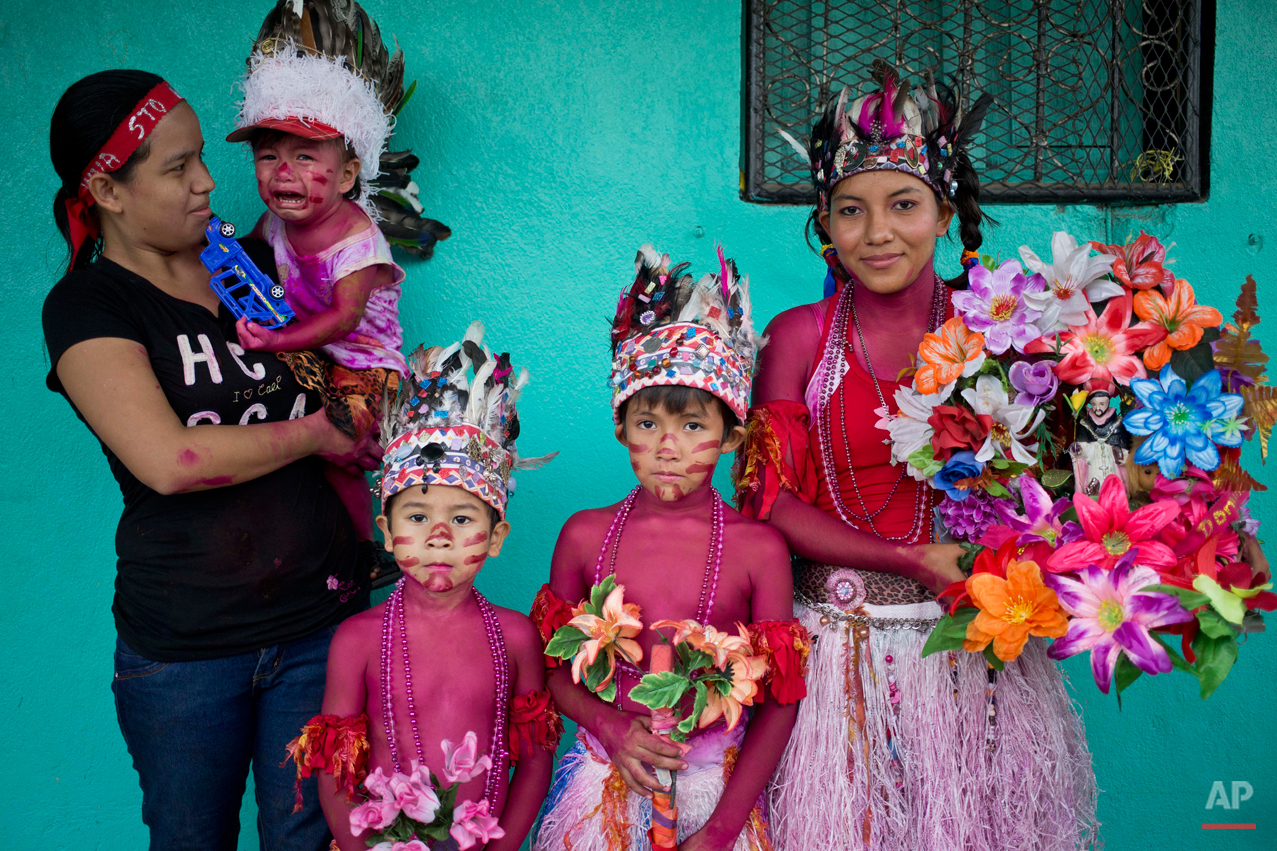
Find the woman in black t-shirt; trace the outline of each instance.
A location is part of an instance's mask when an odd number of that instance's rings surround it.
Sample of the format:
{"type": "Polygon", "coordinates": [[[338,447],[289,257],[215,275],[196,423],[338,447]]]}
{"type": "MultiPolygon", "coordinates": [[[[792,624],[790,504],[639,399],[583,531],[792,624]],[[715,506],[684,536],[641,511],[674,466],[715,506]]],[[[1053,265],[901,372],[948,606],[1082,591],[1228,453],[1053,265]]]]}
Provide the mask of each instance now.
{"type": "MultiPolygon", "coordinates": [[[[195,112],[155,74],[108,70],[76,82],[61,98],[52,120],[49,146],[62,186],[54,200],[55,219],[71,247],[70,270],[44,301],[43,325],[50,358],[49,388],[64,395],[99,440],[123,495],[124,509],[117,531],[115,695],[119,722],[143,788],[143,818],[151,830],[151,848],[236,848],[241,799],[250,762],[253,768],[263,847],[316,851],[327,844],[327,830],[312,787],[295,815],[292,773],[279,767],[286,743],[321,706],[328,641],[337,622],[368,605],[367,579],[356,576],[356,542],[349,518],[322,474],[321,458],[355,469],[375,467],[381,450],[369,439],[355,444],[329,424],[319,399],[306,391],[274,355],[244,351],[236,342],[234,318],[222,309],[199,259],[214,183],[202,160],[203,139],[195,112]]],[[[262,269],[274,271],[269,248],[244,240],[262,269]]]]}

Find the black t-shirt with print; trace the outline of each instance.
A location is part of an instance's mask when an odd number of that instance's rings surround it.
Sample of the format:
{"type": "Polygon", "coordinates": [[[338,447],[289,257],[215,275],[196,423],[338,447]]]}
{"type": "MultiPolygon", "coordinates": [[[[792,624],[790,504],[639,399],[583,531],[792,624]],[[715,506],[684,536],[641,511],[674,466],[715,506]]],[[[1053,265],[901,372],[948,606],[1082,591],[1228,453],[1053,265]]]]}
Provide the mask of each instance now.
{"type": "MultiPolygon", "coordinates": [[[[167,497],[145,486],[104,443],[102,448],[123,494],[124,508],[116,533],[117,573],[113,610],[119,636],[140,655],[159,661],[182,661],[233,655],[293,640],[335,623],[368,606],[368,586],[356,578],[356,541],[352,524],[337,495],[324,478],[321,459],[308,457],[246,483],[167,497]]],[[[95,338],[124,338],[144,345],[164,395],[181,421],[190,426],[285,421],[321,409],[319,398],[300,387],[285,364],[272,353],[246,352],[237,345],[233,318],[221,305],[216,316],[200,305],[178,299],[109,260],[99,259],[86,269],[71,272],[55,285],[44,302],[43,327],[51,364],[47,386],[66,396],[55,372],[60,357],[76,343],[95,338]]],[[[273,275],[273,257],[264,242],[246,239],[242,244],[260,268],[273,275]]]]}

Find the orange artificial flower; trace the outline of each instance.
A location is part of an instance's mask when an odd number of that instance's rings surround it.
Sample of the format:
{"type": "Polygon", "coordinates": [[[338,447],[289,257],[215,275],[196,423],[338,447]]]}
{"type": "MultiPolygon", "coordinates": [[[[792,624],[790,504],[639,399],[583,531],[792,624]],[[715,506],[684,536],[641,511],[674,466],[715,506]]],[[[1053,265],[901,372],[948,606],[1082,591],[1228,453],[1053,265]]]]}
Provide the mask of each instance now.
{"type": "Polygon", "coordinates": [[[1044,585],[1038,564],[1031,561],[1011,561],[1007,567],[1005,579],[991,573],[976,573],[965,581],[973,603],[981,610],[968,626],[963,648],[971,652],[982,652],[992,640],[995,655],[1004,662],[1017,659],[1030,635],[1057,638],[1067,633],[1068,619],[1060,608],[1055,592],[1044,585]]]}
{"type": "Polygon", "coordinates": [[[965,375],[970,376],[983,364],[985,339],[982,334],[969,330],[960,317],[955,317],[945,322],[938,333],[932,332],[925,335],[918,352],[923,365],[919,367],[914,376],[914,387],[920,394],[935,394],[944,386],[965,375]]]}
{"type": "Polygon", "coordinates": [[[1165,335],[1161,341],[1148,347],[1143,354],[1144,363],[1151,370],[1158,370],[1170,360],[1172,350],[1189,350],[1201,340],[1204,328],[1219,326],[1223,320],[1221,313],[1213,307],[1197,304],[1192,286],[1184,279],[1175,279],[1172,294],[1168,300],[1158,289],[1141,290],[1134,295],[1134,311],[1142,321],[1141,326],[1161,332],[1165,335]]]}
{"type": "Polygon", "coordinates": [[[706,708],[702,712],[698,726],[704,729],[721,717],[726,719],[729,730],[734,728],[740,720],[744,707],[753,705],[760,692],[760,682],[767,672],[767,658],[763,655],[755,655],[749,632],[743,625],[737,623],[738,635],[732,635],[690,619],[686,620],[662,620],[651,625],[654,630],[669,628],[676,629],[670,643],[675,645],[686,642],[711,657],[712,663],[719,671],[730,672],[733,686],[727,695],[722,695],[713,684],[708,688],[706,708]]]}
{"type": "Polygon", "coordinates": [[[602,617],[585,612],[583,603],[574,609],[575,616],[566,624],[584,632],[588,638],[580,646],[573,660],[573,681],[580,684],[583,671],[595,662],[600,652],[605,654],[609,669],[608,675],[599,684],[598,691],[604,691],[615,675],[616,653],[621,653],[630,663],[638,663],[642,658],[642,648],[633,639],[642,630],[641,611],[637,604],[623,602],[624,585],[617,585],[606,598],[602,607],[602,617]]]}

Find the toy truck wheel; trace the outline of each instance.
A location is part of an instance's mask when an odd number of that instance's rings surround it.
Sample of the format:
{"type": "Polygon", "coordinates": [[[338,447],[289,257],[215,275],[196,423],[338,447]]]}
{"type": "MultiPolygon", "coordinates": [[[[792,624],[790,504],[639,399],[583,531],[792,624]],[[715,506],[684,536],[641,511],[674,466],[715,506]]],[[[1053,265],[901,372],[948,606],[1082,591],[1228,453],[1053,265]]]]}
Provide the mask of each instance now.
{"type": "Polygon", "coordinates": [[[270,288],[270,294],[272,298],[279,299],[283,298],[285,294],[284,286],[276,284],[270,288]]]}
{"type": "Polygon", "coordinates": [[[220,225],[219,230],[222,236],[226,238],[230,238],[234,237],[236,230],[234,225],[229,222],[222,222],[220,225]]]}

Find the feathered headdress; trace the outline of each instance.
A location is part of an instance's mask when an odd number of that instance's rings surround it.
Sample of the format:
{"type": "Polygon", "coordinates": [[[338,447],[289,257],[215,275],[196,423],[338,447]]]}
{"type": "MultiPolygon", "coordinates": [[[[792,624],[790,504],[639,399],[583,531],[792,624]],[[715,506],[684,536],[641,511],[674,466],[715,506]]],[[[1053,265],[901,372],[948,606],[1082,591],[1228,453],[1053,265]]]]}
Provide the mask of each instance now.
{"type": "Polygon", "coordinates": [[[639,390],[649,386],[678,385],[701,389],[721,398],[743,423],[748,410],[751,381],[758,351],[765,342],[753,328],[747,276],[742,279],[734,263],[718,248],[719,274],[705,274],[697,283],[686,273],[689,263],[670,267],[670,256],[658,253],[651,244],[643,244],[635,257],[636,280],[621,294],[612,328],[613,366],[611,380],[614,416],[619,416],[619,406],[639,390]]]}
{"type": "Polygon", "coordinates": [[[280,0],[265,19],[250,54],[235,131],[227,137],[228,142],[246,141],[258,129],[277,129],[315,139],[344,138],[361,161],[359,202],[374,219],[380,221],[387,240],[419,257],[430,258],[435,244],[452,233],[444,224],[425,217],[409,172],[419,163],[410,151],[385,152],[396,118],[415,90],[415,83],[404,91],[404,54],[397,48],[392,54],[385,45],[375,22],[355,0],[280,0]]]}
{"type": "Polygon", "coordinates": [[[955,168],[992,104],[992,96],[982,94],[965,113],[959,110],[959,99],[951,87],[936,82],[928,71],[924,88],[916,90],[902,80],[895,68],[879,58],[872,63],[871,77],[880,90],[861,97],[848,105],[849,91],[845,86],[812,129],[810,145],[804,146],[782,129],[781,134],[810,166],[821,212],[827,209],[832,188],[844,178],[865,170],[897,170],[916,176],[947,199],[956,194],[955,168]]]}
{"type": "Polygon", "coordinates": [[[481,322],[473,322],[462,340],[447,347],[419,347],[408,357],[409,375],[400,384],[397,394],[384,397],[381,438],[385,443],[381,484],[382,504],[401,490],[416,485],[436,484],[462,487],[496,509],[504,517],[508,494],[514,489],[513,470],[539,468],[558,453],[531,459],[519,459],[515,446],[520,427],[515,403],[530,379],[526,368],[515,374],[508,352],[494,356],[482,342],[484,327],[481,322]]]}

